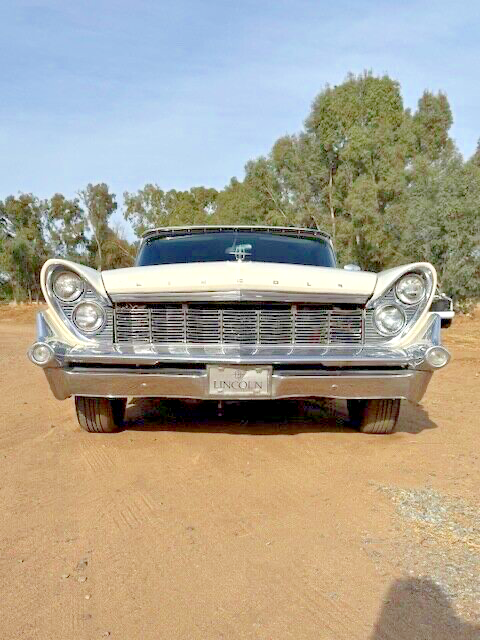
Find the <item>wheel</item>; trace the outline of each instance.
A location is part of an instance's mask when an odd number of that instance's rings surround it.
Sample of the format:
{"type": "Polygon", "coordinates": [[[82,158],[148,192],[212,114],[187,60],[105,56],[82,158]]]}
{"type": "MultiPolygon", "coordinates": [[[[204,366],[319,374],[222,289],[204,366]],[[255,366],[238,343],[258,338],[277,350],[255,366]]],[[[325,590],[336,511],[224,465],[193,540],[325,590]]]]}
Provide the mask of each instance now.
{"type": "Polygon", "coordinates": [[[89,432],[106,433],[116,432],[123,423],[126,405],[126,399],[112,399],[101,397],[93,397],[75,396],[75,403],[78,422],[83,429],[89,432]]]}
{"type": "Polygon", "coordinates": [[[441,327],[444,328],[448,328],[450,327],[452,323],[452,319],[450,318],[446,319],[442,319],[441,322],[441,327]]]}
{"type": "Polygon", "coordinates": [[[401,399],[372,399],[370,400],[347,400],[347,404],[351,422],[354,427],[359,429],[362,433],[379,434],[388,434],[394,432],[397,424],[400,408],[401,399]]]}

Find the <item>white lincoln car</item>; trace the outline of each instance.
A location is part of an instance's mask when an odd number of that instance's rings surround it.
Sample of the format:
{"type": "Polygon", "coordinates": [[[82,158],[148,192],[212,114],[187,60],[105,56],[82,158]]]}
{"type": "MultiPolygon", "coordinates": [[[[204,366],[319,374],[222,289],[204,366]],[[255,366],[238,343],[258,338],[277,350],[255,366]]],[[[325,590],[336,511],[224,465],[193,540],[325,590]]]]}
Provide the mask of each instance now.
{"type": "Polygon", "coordinates": [[[43,368],[54,397],[61,400],[74,396],[79,424],[89,432],[113,432],[122,426],[128,397],[178,398],[216,401],[293,398],[333,398],[346,400],[352,425],[365,433],[392,433],[397,425],[401,400],[419,403],[435,370],[447,365],[450,355],[441,344],[439,315],[430,310],[438,279],[433,265],[422,262],[404,265],[377,274],[338,266],[330,235],[313,229],[249,226],[197,226],[149,230],[143,236],[134,267],[101,272],[63,259],[49,259],[42,268],[41,285],[49,309],[37,315],[37,339],[28,352],[32,362],[43,368]]]}

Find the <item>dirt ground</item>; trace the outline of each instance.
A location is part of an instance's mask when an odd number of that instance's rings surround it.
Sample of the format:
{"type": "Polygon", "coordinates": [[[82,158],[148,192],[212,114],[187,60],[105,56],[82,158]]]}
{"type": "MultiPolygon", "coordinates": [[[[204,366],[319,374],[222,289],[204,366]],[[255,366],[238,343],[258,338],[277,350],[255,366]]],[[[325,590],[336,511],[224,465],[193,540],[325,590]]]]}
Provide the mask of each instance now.
{"type": "Polygon", "coordinates": [[[77,426],[72,400],[58,402],[51,395],[42,371],[28,362],[25,354],[34,337],[33,309],[0,310],[0,637],[7,639],[119,639],[404,640],[480,639],[480,473],[479,468],[480,318],[458,318],[443,336],[454,357],[447,369],[437,372],[421,406],[403,406],[399,431],[391,436],[364,436],[349,429],[342,402],[330,417],[326,406],[310,406],[302,415],[295,404],[282,402],[228,407],[222,418],[209,408],[192,409],[166,403],[132,402],[125,431],[111,435],[86,434],[77,426]]]}

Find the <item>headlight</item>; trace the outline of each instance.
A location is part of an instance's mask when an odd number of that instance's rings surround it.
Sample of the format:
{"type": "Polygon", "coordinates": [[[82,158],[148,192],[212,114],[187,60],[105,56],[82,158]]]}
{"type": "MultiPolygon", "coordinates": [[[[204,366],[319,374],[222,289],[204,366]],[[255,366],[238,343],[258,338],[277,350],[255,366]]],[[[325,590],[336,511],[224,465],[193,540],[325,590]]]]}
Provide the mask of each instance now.
{"type": "Polygon", "coordinates": [[[393,304],[387,304],[377,308],[374,313],[373,319],[377,329],[382,335],[391,337],[397,334],[402,330],[406,323],[406,316],[404,310],[393,304]]]}
{"type": "Polygon", "coordinates": [[[63,271],[54,276],[53,283],[53,291],[58,298],[64,302],[71,302],[77,300],[82,294],[84,290],[84,282],[79,276],[72,272],[68,271],[63,271]]]}
{"type": "Polygon", "coordinates": [[[410,305],[419,303],[424,297],[426,293],[426,286],[423,278],[419,274],[411,273],[402,277],[396,284],[396,294],[399,300],[410,305]]]}
{"type": "Polygon", "coordinates": [[[82,302],[73,310],[73,321],[80,330],[87,333],[92,333],[101,329],[105,323],[106,319],[105,313],[101,306],[94,302],[82,302]]]}

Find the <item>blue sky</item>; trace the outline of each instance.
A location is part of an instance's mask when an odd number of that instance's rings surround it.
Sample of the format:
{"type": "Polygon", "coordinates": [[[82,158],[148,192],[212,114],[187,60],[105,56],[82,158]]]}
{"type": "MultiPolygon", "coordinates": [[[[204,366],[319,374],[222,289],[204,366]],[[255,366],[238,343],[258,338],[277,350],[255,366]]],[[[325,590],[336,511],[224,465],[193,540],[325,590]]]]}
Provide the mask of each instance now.
{"type": "Polygon", "coordinates": [[[446,91],[454,114],[453,136],[464,156],[472,154],[480,134],[480,1],[454,1],[360,1],[250,0],[228,1],[76,0],[0,0],[0,198],[25,190],[46,198],[59,191],[71,197],[89,182],[107,181],[121,203],[124,190],[134,191],[153,181],[163,188],[186,188],[199,184],[221,188],[234,175],[241,177],[246,160],[267,153],[278,136],[300,130],[315,95],[328,83],[339,84],[349,71],[385,73],[400,81],[406,106],[413,108],[424,89],[446,91]]]}

